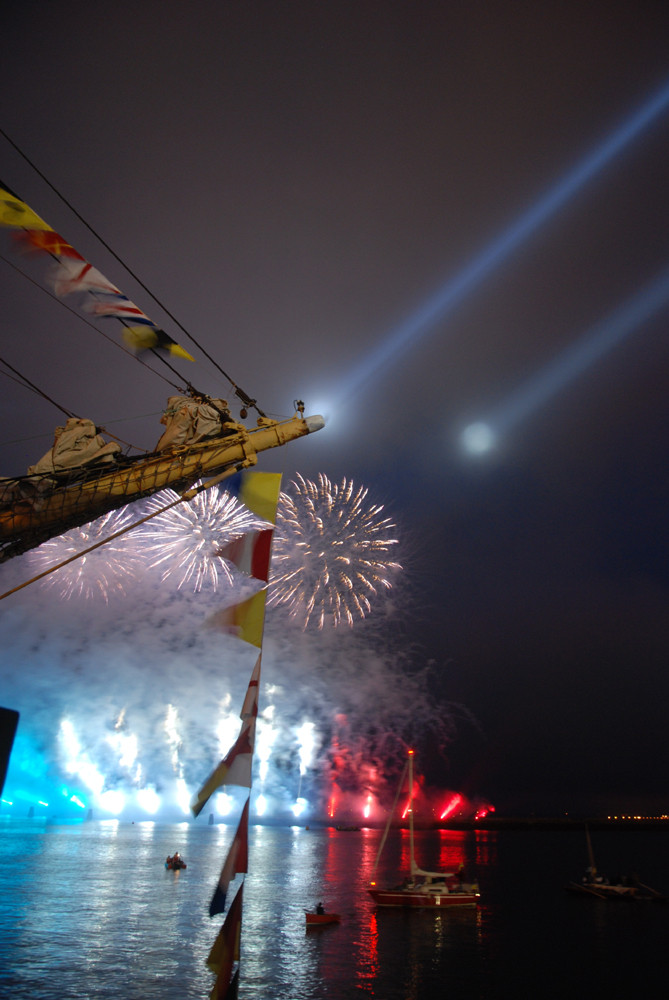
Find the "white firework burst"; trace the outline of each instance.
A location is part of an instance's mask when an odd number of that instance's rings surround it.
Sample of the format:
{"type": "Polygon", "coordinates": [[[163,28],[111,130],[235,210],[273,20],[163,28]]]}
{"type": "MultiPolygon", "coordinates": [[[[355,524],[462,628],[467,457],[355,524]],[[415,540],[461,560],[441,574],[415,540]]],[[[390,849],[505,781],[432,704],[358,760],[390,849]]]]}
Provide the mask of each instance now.
{"type": "MultiPolygon", "coordinates": [[[[183,502],[156,516],[137,532],[146,543],[146,556],[151,567],[162,568],[162,581],[173,575],[179,576],[178,588],[190,583],[196,593],[208,582],[216,592],[222,579],[229,586],[234,580],[223,553],[226,545],[250,531],[268,527],[267,523],[252,513],[228,492],[213,487],[198,494],[189,502],[183,502]]],[[[178,498],[178,494],[168,488],[149,500],[147,506],[150,511],[158,510],[178,498]]]]}
{"type": "MultiPolygon", "coordinates": [[[[82,597],[86,599],[102,599],[107,604],[111,596],[125,596],[126,586],[134,579],[141,564],[141,557],[134,548],[128,534],[111,540],[44,577],[41,583],[47,587],[55,587],[63,598],[82,597]]],[[[93,545],[103,541],[131,524],[135,516],[128,507],[107,513],[94,521],[68,531],[57,537],[50,539],[28,554],[31,562],[42,572],[67,560],[93,545]]]]}
{"type": "Polygon", "coordinates": [[[370,613],[373,599],[391,588],[393,577],[402,567],[388,558],[398,542],[391,534],[396,528],[389,518],[383,517],[383,506],[366,506],[367,487],[355,487],[352,480],[343,479],[340,485],[333,484],[324,474],[319,474],[317,483],[299,476],[291,483],[292,491],[280,495],[273,549],[272,576],[268,602],[270,606],[286,605],[290,615],[300,621],[305,630],[311,623],[322,629],[328,622],[335,627],[343,623],[350,626],[370,613]]]}

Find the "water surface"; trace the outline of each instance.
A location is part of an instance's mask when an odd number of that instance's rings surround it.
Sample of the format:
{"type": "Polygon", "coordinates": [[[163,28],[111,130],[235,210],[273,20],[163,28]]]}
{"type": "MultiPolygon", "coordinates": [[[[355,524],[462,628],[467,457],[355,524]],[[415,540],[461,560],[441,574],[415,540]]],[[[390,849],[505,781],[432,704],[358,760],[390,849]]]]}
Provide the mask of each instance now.
{"type": "MultiPolygon", "coordinates": [[[[665,952],[669,931],[669,906],[574,897],[563,890],[569,877],[578,877],[586,864],[585,838],[579,831],[419,832],[416,839],[420,864],[429,869],[455,869],[463,861],[467,874],[478,874],[482,895],[479,909],[446,912],[378,910],[366,892],[382,832],[322,829],[250,827],[250,871],[245,883],[240,996],[243,1000],[345,1000],[358,996],[383,1000],[429,1000],[433,998],[584,997],[608,991],[613,998],[636,992],[665,977],[665,952]],[[304,911],[320,901],[343,917],[341,924],[306,933],[304,911]]],[[[214,981],[204,962],[223,919],[208,917],[208,904],[235,827],[182,824],[91,822],[71,825],[0,823],[4,861],[0,905],[0,995],[21,998],[110,998],[178,1000],[207,997],[214,981]],[[177,849],[189,864],[184,872],[166,872],[163,860],[177,849]]],[[[661,831],[605,831],[593,837],[599,866],[610,871],[635,871],[648,883],[669,892],[669,835],[661,831]]],[[[393,883],[408,854],[407,832],[391,833],[378,872],[379,881],[393,883]]]]}

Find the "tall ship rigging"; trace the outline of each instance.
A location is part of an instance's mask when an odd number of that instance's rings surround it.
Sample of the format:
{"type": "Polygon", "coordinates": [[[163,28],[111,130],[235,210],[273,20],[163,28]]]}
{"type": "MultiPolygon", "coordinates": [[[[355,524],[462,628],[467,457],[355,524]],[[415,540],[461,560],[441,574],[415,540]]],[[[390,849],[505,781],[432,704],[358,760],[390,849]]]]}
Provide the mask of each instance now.
{"type": "MultiPolygon", "coordinates": [[[[267,416],[252,397],[242,390],[176,319],[177,325],[226,379],[240,404],[240,417],[236,420],[227,401],[198,390],[173,366],[176,361],[194,362],[194,357],[161,328],[7,186],[0,182],[0,232],[8,233],[11,253],[44,259],[48,265],[45,280],[56,300],[74,301],[81,312],[92,319],[111,318],[119,321],[127,350],[137,356],[153,355],[179,380],[167,379],[176,391],[169,399],[161,421],[166,427],[153,452],[130,455],[89,417],[81,417],[59,406],[67,420],[57,428],[51,449],[22,475],[0,479],[0,562],[12,558],[71,528],[80,526],[131,502],[169,488],[180,493],[178,503],[258,462],[258,454],[319,430],[325,425],[322,416],[306,416],[302,400],[294,400],[293,415],[283,420],[267,416]],[[248,428],[244,422],[252,408],[257,414],[256,426],[248,428]]],[[[4,371],[35,392],[36,386],[2,358],[4,371]]]]}

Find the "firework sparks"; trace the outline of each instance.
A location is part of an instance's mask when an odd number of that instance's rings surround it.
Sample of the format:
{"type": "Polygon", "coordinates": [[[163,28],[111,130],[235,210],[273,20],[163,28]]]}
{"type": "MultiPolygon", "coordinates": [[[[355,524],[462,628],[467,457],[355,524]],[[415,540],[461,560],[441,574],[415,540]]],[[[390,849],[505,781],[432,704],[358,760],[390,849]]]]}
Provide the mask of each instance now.
{"type": "MultiPolygon", "coordinates": [[[[128,535],[123,535],[82,556],[43,578],[43,586],[58,588],[62,598],[82,597],[86,599],[101,598],[107,604],[111,596],[125,596],[128,584],[134,579],[141,564],[141,556],[133,547],[128,535]]],[[[45,542],[27,556],[31,562],[43,572],[127,527],[133,522],[134,515],[128,507],[106,514],[92,522],[70,530],[45,542]]]]}
{"type": "MultiPolygon", "coordinates": [[[[208,582],[216,592],[222,579],[227,585],[232,585],[233,577],[228,564],[221,553],[229,542],[251,531],[267,527],[266,523],[253,514],[230,494],[213,487],[199,494],[190,502],[184,502],[157,516],[137,533],[147,542],[147,556],[151,567],[162,568],[162,581],[174,574],[179,574],[178,588],[190,583],[196,593],[208,582]]],[[[148,501],[147,508],[152,511],[158,510],[179,496],[171,490],[164,490],[148,501]]]]}
{"type": "Polygon", "coordinates": [[[393,576],[402,566],[387,559],[398,540],[390,536],[395,527],[383,514],[383,506],[365,506],[368,490],[344,478],[340,485],[333,485],[325,475],[319,474],[317,484],[299,475],[292,483],[293,493],[281,493],[278,509],[273,551],[273,570],[269,599],[269,606],[286,605],[291,616],[300,620],[305,630],[312,622],[321,630],[328,621],[335,626],[345,623],[352,627],[356,619],[365,618],[371,611],[371,602],[378,594],[391,588],[393,576]]]}

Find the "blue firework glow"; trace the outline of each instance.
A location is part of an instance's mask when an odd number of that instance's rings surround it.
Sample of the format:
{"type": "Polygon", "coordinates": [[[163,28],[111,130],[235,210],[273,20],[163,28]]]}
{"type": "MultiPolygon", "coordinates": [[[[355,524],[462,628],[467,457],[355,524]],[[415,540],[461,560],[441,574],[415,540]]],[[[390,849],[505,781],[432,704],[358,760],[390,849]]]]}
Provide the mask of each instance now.
{"type": "Polygon", "coordinates": [[[290,613],[304,627],[346,624],[350,626],[370,613],[374,599],[391,588],[393,578],[402,566],[389,558],[398,542],[393,536],[395,526],[383,513],[383,506],[366,504],[368,488],[355,486],[352,480],[343,479],[339,485],[332,483],[324,474],[319,474],[317,483],[297,475],[289,491],[280,495],[274,541],[269,606],[285,605],[290,613]]]}

